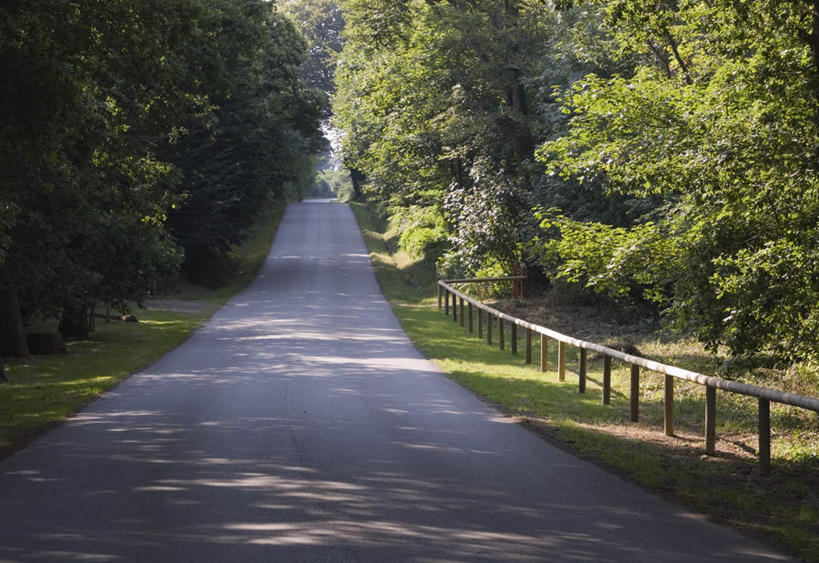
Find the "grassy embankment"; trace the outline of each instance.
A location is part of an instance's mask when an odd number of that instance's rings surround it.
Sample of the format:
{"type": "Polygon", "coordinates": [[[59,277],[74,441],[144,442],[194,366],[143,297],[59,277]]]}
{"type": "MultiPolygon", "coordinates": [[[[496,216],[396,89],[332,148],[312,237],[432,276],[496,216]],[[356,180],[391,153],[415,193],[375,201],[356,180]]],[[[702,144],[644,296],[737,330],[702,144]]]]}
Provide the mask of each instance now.
{"type": "MultiPolygon", "coordinates": [[[[12,453],[49,428],[61,422],[129,375],[147,366],[186,340],[194,330],[232,296],[242,290],[253,278],[266,257],[285,206],[274,206],[261,214],[248,233],[248,238],[239,246],[232,249],[227,263],[234,269],[229,283],[217,289],[183,285],[177,293],[166,297],[192,301],[191,313],[157,309],[135,309],[139,323],[97,320],[96,328],[89,341],[67,342],[68,354],[45,356],[32,356],[25,360],[13,360],[7,365],[10,384],[0,384],[0,458],[12,453]]],[[[49,329],[56,330],[55,322],[49,329]]]]}
{"type": "MultiPolygon", "coordinates": [[[[675,391],[676,437],[665,437],[662,431],[663,378],[646,373],[641,379],[640,423],[629,422],[629,371],[624,365],[613,371],[612,405],[601,405],[602,359],[591,358],[587,393],[578,395],[576,375],[568,374],[565,383],[557,381],[556,345],[551,346],[548,373],[539,373],[537,340],[534,347],[535,365],[523,366],[523,354],[512,356],[508,342],[505,353],[482,343],[436,310],[433,265],[396,250],[394,236],[384,232],[363,205],[352,205],[372,257],[377,277],[400,322],[421,351],[454,379],[558,444],[674,501],[696,508],[722,522],[771,541],[807,561],[819,561],[819,422],[814,413],[772,405],[773,448],[771,477],[761,477],[756,470],[756,401],[723,393],[718,394],[718,451],[715,457],[706,457],[701,436],[704,407],[704,388],[693,384],[678,384],[675,391]]],[[[693,341],[658,334],[639,327],[618,327],[619,339],[624,335],[648,357],[710,374],[719,363],[693,341]]],[[[604,320],[595,317],[594,311],[555,304],[554,322],[564,321],[566,326],[552,326],[580,337],[605,342],[604,320]],[[589,323],[577,322],[586,315],[589,323]]],[[[790,383],[779,373],[781,387],[806,393],[816,389],[815,383],[790,383]]],[[[569,366],[577,366],[577,350],[569,350],[569,366]]],[[[539,307],[516,305],[530,312],[539,307]]],[[[506,303],[510,310],[517,304],[506,303]]]]}

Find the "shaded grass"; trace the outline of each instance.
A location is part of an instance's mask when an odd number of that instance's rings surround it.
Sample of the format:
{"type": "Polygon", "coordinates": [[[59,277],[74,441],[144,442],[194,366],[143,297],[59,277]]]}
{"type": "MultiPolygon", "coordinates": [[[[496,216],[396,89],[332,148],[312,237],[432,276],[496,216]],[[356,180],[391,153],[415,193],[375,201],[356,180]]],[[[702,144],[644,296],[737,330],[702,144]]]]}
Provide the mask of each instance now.
{"type": "Polygon", "coordinates": [[[68,342],[68,354],[53,356],[33,356],[26,360],[12,363],[9,370],[11,383],[3,386],[0,395],[0,455],[17,449],[44,430],[68,417],[131,373],[145,367],[184,341],[207,315],[188,315],[163,311],[140,311],[140,323],[113,322],[106,324],[100,323],[88,341],[68,342]]]}
{"type": "MultiPolygon", "coordinates": [[[[705,457],[702,437],[704,389],[694,383],[678,382],[675,391],[676,437],[663,436],[663,377],[646,373],[641,376],[640,423],[629,421],[629,369],[615,364],[612,376],[612,405],[601,405],[602,359],[590,358],[586,394],[578,394],[576,373],[568,373],[565,383],[557,381],[557,344],[550,345],[549,372],[541,373],[537,365],[523,365],[523,334],[516,355],[510,354],[511,345],[507,332],[506,351],[497,350],[497,331],[491,348],[438,311],[433,296],[435,282],[411,274],[416,271],[431,271],[429,263],[410,264],[390,251],[390,234],[379,233],[364,206],[353,206],[370,250],[381,287],[402,325],[420,351],[456,381],[503,409],[557,444],[622,475],[632,481],[740,529],[773,542],[807,561],[819,561],[819,456],[815,417],[792,407],[772,406],[772,424],[775,431],[772,455],[773,477],[761,477],[756,470],[756,403],[754,399],[718,394],[718,456],[705,457]]],[[[641,350],[686,368],[702,370],[714,362],[686,343],[655,341],[651,346],[641,343],[641,350]]],[[[568,364],[576,369],[579,351],[569,347],[568,364]]],[[[539,362],[539,340],[533,338],[533,360],[539,362]]]]}
{"type": "MultiPolygon", "coordinates": [[[[241,244],[231,247],[226,260],[227,266],[231,271],[229,281],[220,287],[216,288],[210,288],[181,282],[170,297],[177,299],[194,300],[203,300],[220,306],[243,289],[253,280],[269,252],[273,239],[286,207],[284,204],[273,204],[260,212],[252,226],[244,233],[245,238],[241,244]]],[[[220,263],[219,267],[226,267],[220,263]]]]}
{"type": "Polygon", "coordinates": [[[230,250],[230,259],[235,267],[229,283],[217,290],[185,285],[169,298],[201,301],[202,305],[195,314],[161,310],[137,310],[139,323],[97,321],[96,328],[88,341],[67,342],[68,354],[45,356],[32,356],[24,360],[11,360],[8,366],[10,383],[0,385],[0,459],[21,448],[42,433],[75,413],[130,374],[145,368],[186,340],[198,326],[231,297],[243,289],[254,277],[266,257],[285,207],[279,204],[261,213],[249,231],[244,243],[230,250]]]}
{"type": "Polygon", "coordinates": [[[414,260],[405,252],[398,249],[396,232],[384,228],[370,212],[364,204],[354,202],[349,204],[358,222],[363,237],[373,259],[372,264],[382,288],[389,287],[389,295],[385,290],[385,296],[390,300],[408,303],[420,303],[427,298],[435,282],[435,266],[426,260],[414,260]]]}

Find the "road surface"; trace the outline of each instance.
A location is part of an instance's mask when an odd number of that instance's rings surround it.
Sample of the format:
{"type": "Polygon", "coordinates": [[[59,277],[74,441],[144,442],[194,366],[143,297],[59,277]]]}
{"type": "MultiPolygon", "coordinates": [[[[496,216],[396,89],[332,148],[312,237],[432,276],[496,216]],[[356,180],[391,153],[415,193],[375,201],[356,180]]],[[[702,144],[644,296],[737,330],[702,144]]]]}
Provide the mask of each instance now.
{"type": "Polygon", "coordinates": [[[253,285],[226,305],[185,344],[142,373],[133,376],[64,425],[0,464],[0,560],[165,561],[515,561],[610,560],[633,561],[777,561],[785,558],[761,544],[651,496],[550,445],[515,424],[442,375],[416,351],[399,326],[379,291],[357,226],[348,206],[323,202],[305,202],[288,207],[270,255],[253,285]]]}

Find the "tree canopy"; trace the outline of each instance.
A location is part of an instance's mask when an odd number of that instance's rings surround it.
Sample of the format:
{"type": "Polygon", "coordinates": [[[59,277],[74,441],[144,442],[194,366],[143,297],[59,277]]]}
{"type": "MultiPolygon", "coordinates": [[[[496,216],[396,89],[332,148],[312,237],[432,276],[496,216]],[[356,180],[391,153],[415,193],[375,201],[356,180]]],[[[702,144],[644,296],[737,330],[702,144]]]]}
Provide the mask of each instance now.
{"type": "MultiPolygon", "coordinates": [[[[433,252],[442,273],[463,274],[508,270],[521,259],[541,269],[551,285],[622,304],[649,304],[678,327],[740,355],[766,351],[786,360],[819,360],[819,191],[816,169],[819,146],[819,3],[790,0],[563,0],[553,3],[536,0],[415,0],[341,1],[119,0],[102,3],[9,0],[0,11],[0,128],[0,309],[5,319],[50,315],[146,294],[183,265],[189,276],[236,241],[265,200],[298,198],[326,145],[319,128],[332,96],[333,122],[342,131],[343,161],[351,169],[354,186],[398,225],[400,243],[413,253],[433,252]]],[[[1,353],[19,353],[19,331],[3,320],[1,353]]]]}
{"type": "Polygon", "coordinates": [[[787,360],[819,359],[819,189],[815,167],[819,150],[819,11],[815,2],[712,0],[625,0],[470,2],[435,0],[342,1],[346,42],[338,63],[334,107],[336,124],[344,131],[345,162],[367,175],[366,197],[397,218],[413,207],[425,209],[428,229],[441,216],[446,227],[438,231],[451,250],[438,263],[444,270],[474,273],[490,267],[507,269],[520,258],[542,268],[550,282],[619,303],[650,303],[683,330],[691,331],[711,345],[726,344],[735,355],[767,350],[787,360]]]}
{"type": "MultiPolygon", "coordinates": [[[[100,3],[11,0],[0,7],[0,65],[4,77],[0,90],[0,296],[3,311],[21,308],[23,319],[81,309],[99,300],[114,301],[140,297],[177,271],[187,250],[204,241],[211,249],[234,241],[263,198],[296,197],[308,154],[318,145],[322,95],[304,84],[297,73],[306,47],[291,24],[276,12],[274,4],[258,0],[237,3],[226,0],[125,0],[100,3]],[[200,229],[217,231],[218,235],[198,238],[200,229]]],[[[12,314],[0,321],[0,354],[26,353],[12,314]]]]}

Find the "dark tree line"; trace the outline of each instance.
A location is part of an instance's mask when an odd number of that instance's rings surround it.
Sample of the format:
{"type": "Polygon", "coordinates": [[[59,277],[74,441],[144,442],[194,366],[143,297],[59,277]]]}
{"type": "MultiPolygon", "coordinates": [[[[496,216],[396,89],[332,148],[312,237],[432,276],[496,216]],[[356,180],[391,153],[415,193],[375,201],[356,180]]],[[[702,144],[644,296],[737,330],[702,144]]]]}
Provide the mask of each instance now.
{"type": "Polygon", "coordinates": [[[306,87],[298,74],[307,48],[292,24],[276,11],[275,4],[258,0],[134,0],[88,1],[8,0],[0,8],[0,249],[0,355],[20,356],[27,353],[23,326],[29,318],[62,316],[73,319],[81,328],[91,306],[99,301],[114,303],[143,296],[186,264],[188,268],[235,243],[265,200],[297,198],[312,169],[311,155],[322,146],[318,125],[325,101],[323,92],[306,87]]]}

